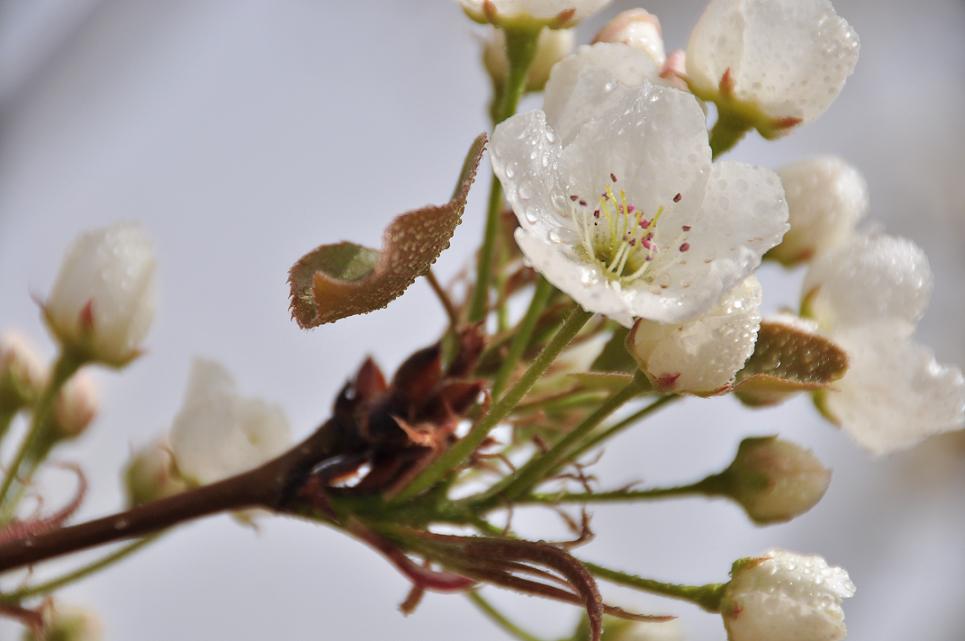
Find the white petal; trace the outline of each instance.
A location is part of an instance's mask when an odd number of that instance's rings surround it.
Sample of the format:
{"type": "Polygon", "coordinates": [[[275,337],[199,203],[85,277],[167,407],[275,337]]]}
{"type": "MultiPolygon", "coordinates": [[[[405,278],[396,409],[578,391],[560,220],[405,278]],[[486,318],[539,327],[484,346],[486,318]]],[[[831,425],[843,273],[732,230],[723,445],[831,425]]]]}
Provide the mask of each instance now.
{"type": "Polygon", "coordinates": [[[770,550],[760,559],[745,560],[745,565],[736,564],[732,579],[726,590],[722,612],[730,641],[839,641],[847,635],[841,601],[852,596],[856,589],[844,569],[829,566],[820,556],[808,556],[780,550],[770,550]]]}
{"type": "Polygon", "coordinates": [[[606,280],[598,269],[575,256],[567,245],[540,238],[522,229],[518,229],[515,235],[516,241],[521,250],[533,267],[555,286],[566,293],[586,311],[602,314],[628,327],[632,324],[624,294],[619,285],[606,280]]]}
{"type": "Polygon", "coordinates": [[[622,44],[601,43],[590,46],[583,46],[554,66],[545,88],[543,109],[550,125],[560,137],[563,144],[568,144],[583,124],[605,109],[609,101],[616,98],[607,88],[619,83],[628,87],[638,87],[646,80],[656,81],[659,77],[660,68],[649,55],[635,48],[622,44]]]}
{"type": "Polygon", "coordinates": [[[905,337],[903,326],[892,324],[876,324],[833,334],[833,338],[848,352],[849,368],[844,378],[822,396],[825,407],[847,433],[864,447],[877,454],[883,454],[910,447],[932,435],[963,428],[965,424],[965,381],[959,368],[938,363],[931,350],[905,337]]]}
{"type": "Polygon", "coordinates": [[[782,187],[776,174],[771,170],[741,163],[724,161],[714,163],[701,208],[691,219],[676,215],[660,223],[661,231],[668,228],[675,232],[685,225],[691,228],[678,237],[671,234],[672,243],[663,241],[666,265],[657,265],[653,283],[636,289],[635,315],[661,322],[680,322],[694,318],[711,307],[728,291],[756,270],[764,253],[779,242],[787,228],[787,208],[782,187]],[[659,307],[649,304],[648,299],[660,298],[665,303],[659,307]],[[686,252],[679,252],[679,245],[685,241],[690,246],[686,252]]]}
{"type": "MultiPolygon", "coordinates": [[[[575,10],[571,22],[579,21],[605,7],[612,0],[489,0],[500,19],[534,18],[541,20],[550,20],[555,18],[565,11],[575,10]]],[[[481,20],[485,19],[484,0],[459,0],[462,7],[473,17],[481,20]]]]}
{"type": "Polygon", "coordinates": [[[853,234],[856,224],[866,214],[869,202],[867,184],[859,172],[840,158],[832,157],[820,157],[794,163],[779,170],[789,207],[790,229],[779,246],[772,253],[780,260],[791,263],[807,259],[820,251],[829,251],[844,243],[853,234]]]}
{"type": "Polygon", "coordinates": [[[717,393],[727,388],[753,351],[761,321],[760,306],[763,295],[757,277],[751,276],[727,294],[720,304],[695,320],[682,324],[670,325],[641,320],[635,326],[632,334],[631,351],[641,368],[655,385],[662,390],[700,394],[717,393]]]}
{"type": "Polygon", "coordinates": [[[184,403],[172,426],[171,444],[179,470],[188,478],[202,484],[214,482],[250,469],[275,457],[286,449],[290,441],[290,433],[286,417],[278,406],[259,400],[239,396],[234,379],[222,366],[214,362],[198,359],[193,366],[184,403]]]}
{"type": "Polygon", "coordinates": [[[120,362],[132,356],[145,337],[154,315],[154,283],[155,261],[152,244],[140,226],[122,223],[84,233],[71,245],[45,307],[61,340],[78,342],[82,339],[80,318],[82,310],[89,302],[92,311],[93,327],[88,347],[97,358],[109,362],[120,362]]]}
{"type": "Polygon", "coordinates": [[[805,279],[804,290],[810,313],[826,331],[837,331],[871,322],[884,321],[896,321],[906,324],[906,335],[910,333],[928,305],[932,287],[932,274],[926,256],[919,247],[907,239],[883,235],[855,237],[835,250],[819,255],[812,263],[805,279]]]}
{"type": "Polygon", "coordinates": [[[691,35],[687,58],[688,74],[701,90],[714,92],[725,71],[730,69],[737,100],[754,103],[772,118],[800,118],[806,121],[819,116],[836,97],[856,64],[859,47],[857,35],[846,21],[836,14],[830,0],[712,0],[691,35]]]}

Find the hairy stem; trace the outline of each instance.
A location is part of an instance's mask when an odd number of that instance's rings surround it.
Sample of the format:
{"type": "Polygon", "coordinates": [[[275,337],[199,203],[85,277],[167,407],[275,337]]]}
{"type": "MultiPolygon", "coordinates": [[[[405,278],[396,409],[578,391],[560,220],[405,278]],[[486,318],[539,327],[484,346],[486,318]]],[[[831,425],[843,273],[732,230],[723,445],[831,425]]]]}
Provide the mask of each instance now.
{"type": "MultiPolygon", "coordinates": [[[[506,37],[507,53],[509,68],[505,83],[501,91],[500,100],[493,112],[493,125],[498,124],[515,113],[520,99],[524,91],[529,69],[537,49],[539,30],[527,29],[507,29],[503,30],[506,37]]],[[[477,277],[470,305],[468,317],[469,322],[478,322],[485,318],[488,306],[490,285],[495,258],[499,227],[499,216],[503,201],[502,187],[494,174],[491,182],[484,232],[483,243],[478,255],[477,277]]]]}
{"type": "Polygon", "coordinates": [[[721,600],[727,584],[711,584],[696,586],[667,583],[641,577],[627,573],[611,569],[592,563],[583,561],[584,566],[589,570],[591,574],[617,584],[635,588],[652,593],[691,602],[710,612],[719,612],[721,600]]]}
{"type": "Polygon", "coordinates": [[[540,277],[536,284],[530,304],[516,331],[510,344],[509,350],[494,379],[492,390],[493,398],[498,399],[502,393],[517,363],[530,343],[537,321],[547,305],[554,290],[553,286],[544,278],[540,277]]]}
{"type": "Polygon", "coordinates": [[[450,324],[450,328],[454,331],[459,327],[459,314],[454,304],[445,289],[438,280],[431,267],[424,275],[428,283],[444,309],[450,324]]]}
{"type": "Polygon", "coordinates": [[[695,483],[679,486],[660,488],[652,488],[641,490],[618,490],[602,492],[588,492],[572,493],[566,492],[533,494],[519,498],[514,504],[552,504],[575,503],[580,504],[629,502],[671,498],[683,496],[717,496],[724,493],[720,490],[720,484],[714,482],[719,474],[695,483]]]}
{"type": "Polygon", "coordinates": [[[490,409],[472,428],[467,435],[458,441],[424,470],[396,498],[397,502],[410,499],[429,489],[449,473],[467,461],[494,428],[509,415],[519,402],[590,319],[592,314],[576,308],[561,324],[556,333],[519,379],[505,394],[492,405],[490,409]]]}
{"type": "Polygon", "coordinates": [[[466,592],[467,598],[483,613],[498,626],[513,637],[522,641],[542,641],[541,639],[527,632],[515,624],[499,611],[476,590],[471,590],[466,592]]]}

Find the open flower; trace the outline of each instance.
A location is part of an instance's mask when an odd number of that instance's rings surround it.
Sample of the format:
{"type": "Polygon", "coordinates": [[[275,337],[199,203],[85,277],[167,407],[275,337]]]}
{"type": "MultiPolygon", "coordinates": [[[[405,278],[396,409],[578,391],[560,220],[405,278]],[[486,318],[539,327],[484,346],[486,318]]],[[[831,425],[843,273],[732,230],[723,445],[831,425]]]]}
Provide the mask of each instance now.
{"type": "Polygon", "coordinates": [[[796,162],[778,170],[788,202],[790,228],[780,244],[768,255],[789,266],[811,258],[818,252],[831,250],[849,239],[858,223],[867,212],[869,203],[867,183],[858,171],[839,157],[825,156],[796,162]]]}
{"type": "Polygon", "coordinates": [[[759,557],[742,559],[734,563],[731,581],[727,584],[721,606],[721,610],[729,641],[838,641],[847,635],[841,601],[854,595],[855,587],[844,569],[830,566],[820,556],[808,556],[781,550],[772,550],[759,557]]]}
{"type": "Polygon", "coordinates": [[[883,235],[857,237],[835,250],[821,255],[812,263],[805,280],[805,310],[828,336],[848,352],[849,368],[844,378],[833,387],[818,394],[819,405],[827,416],[842,427],[860,444],[875,453],[882,454],[909,447],[934,434],[962,428],[965,423],[965,381],[960,368],[939,364],[930,350],[911,339],[915,326],[927,306],[932,286],[931,272],[925,254],[909,240],[883,235]]]}
{"type": "Polygon", "coordinates": [[[80,357],[115,366],[122,366],[137,356],[154,316],[154,284],[155,260],[151,243],[139,225],[120,223],[109,227],[86,232],[77,238],[67,253],[52,291],[44,305],[45,318],[52,332],[64,347],[80,357]]]}
{"type": "Polygon", "coordinates": [[[857,62],[859,47],[858,37],[849,24],[836,14],[830,0],[712,0],[692,31],[687,50],[686,65],[689,82],[694,92],[702,98],[715,101],[722,110],[738,113],[746,122],[768,137],[779,135],[795,124],[812,120],[824,112],[840,91],[857,62]]]}
{"type": "Polygon", "coordinates": [[[279,455],[290,446],[291,437],[287,420],[282,410],[276,405],[254,398],[243,397],[238,394],[235,381],[220,364],[198,358],[193,366],[184,403],[173,424],[170,440],[176,463],[183,476],[199,484],[208,484],[251,469],[279,455]]]}
{"type": "Polygon", "coordinates": [[[642,370],[658,390],[708,395],[724,392],[729,388],[735,376],[753,352],[761,320],[760,306],[762,298],[761,286],[756,276],[750,276],[742,283],[726,294],[718,305],[694,320],[679,324],[665,324],[642,320],[636,322],[628,340],[628,348],[642,370]]]}
{"type": "Polygon", "coordinates": [[[547,26],[551,28],[571,27],[609,4],[611,0],[459,0],[461,6],[468,16],[477,22],[490,23],[502,26],[547,26]]]}
{"type": "Polygon", "coordinates": [[[780,180],[771,170],[734,162],[712,163],[703,113],[693,95],[648,81],[656,66],[647,54],[620,44],[596,44],[559,63],[547,84],[544,110],[515,115],[495,128],[491,149],[494,169],[518,218],[517,243],[534,268],[588,311],[604,314],[629,327],[634,316],[671,324],[692,320],[718,303],[721,297],[756,269],[763,253],[778,243],[787,228],[787,209],[780,180]],[[613,62],[609,67],[599,65],[602,57],[613,62]]]}

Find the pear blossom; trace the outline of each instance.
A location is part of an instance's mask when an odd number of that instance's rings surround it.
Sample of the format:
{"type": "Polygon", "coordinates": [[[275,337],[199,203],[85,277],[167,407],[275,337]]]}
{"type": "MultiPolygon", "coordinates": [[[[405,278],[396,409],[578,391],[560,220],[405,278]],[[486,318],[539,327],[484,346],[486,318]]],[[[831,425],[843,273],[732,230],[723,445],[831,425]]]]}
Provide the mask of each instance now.
{"type": "Polygon", "coordinates": [[[115,366],[122,366],[137,356],[154,316],[154,283],[155,259],[152,245],[140,225],[119,223],[109,227],[85,232],[78,237],[68,251],[50,295],[44,305],[45,318],[52,332],[65,348],[84,358],[115,366]]]}
{"type": "Polygon", "coordinates": [[[494,24],[502,26],[547,26],[552,28],[571,27],[608,5],[612,0],[459,0],[460,4],[467,15],[477,22],[494,24]]]}
{"type": "Polygon", "coordinates": [[[858,223],[867,214],[869,203],[867,183],[857,169],[838,157],[826,156],[796,162],[778,170],[788,200],[790,229],[780,244],[768,255],[789,266],[811,258],[818,252],[831,250],[849,239],[858,223]]]}
{"type": "Polygon", "coordinates": [[[641,368],[658,390],[707,395],[720,393],[730,388],[735,376],[753,352],[761,320],[762,289],[756,276],[750,276],[723,297],[718,305],[696,319],[678,324],[664,324],[646,320],[637,321],[628,340],[629,350],[641,368]]]}
{"type": "Polygon", "coordinates": [[[883,454],[910,447],[931,435],[964,428],[965,424],[965,381],[960,368],[939,363],[930,349],[915,342],[912,334],[929,301],[932,285],[931,271],[924,253],[910,240],[883,235],[857,237],[833,251],[822,254],[812,263],[805,279],[804,309],[826,334],[848,353],[849,368],[843,379],[817,396],[821,410],[861,445],[874,453],[883,454]]]}
{"type": "Polygon", "coordinates": [[[634,316],[664,323],[680,323],[693,319],[708,310],[759,266],[762,254],[779,242],[787,228],[787,208],[778,176],[770,170],[736,162],[712,163],[703,112],[693,95],[650,81],[660,71],[648,55],[625,45],[601,43],[580,50],[555,66],[545,91],[544,109],[514,116],[495,127],[491,147],[492,164],[521,225],[515,235],[519,247],[534,268],[588,311],[603,314],[629,327],[634,316]]]}
{"type": "Polygon", "coordinates": [[[18,333],[10,331],[0,334],[0,415],[15,412],[39,397],[46,383],[47,374],[46,369],[35,350],[26,339],[18,333]]]}
{"type": "Polygon", "coordinates": [[[767,136],[779,135],[795,124],[812,120],[824,112],[840,91],[857,62],[859,47],[858,37],[849,24],[836,14],[830,0],[711,0],[692,32],[687,48],[686,69],[691,88],[701,98],[716,101],[723,109],[738,113],[767,136]]]}
{"type": "Polygon", "coordinates": [[[660,22],[656,16],[641,8],[637,8],[622,12],[616,16],[594,37],[593,42],[622,43],[647,53],[659,67],[663,67],[667,61],[660,22]]]}
{"type": "Polygon", "coordinates": [[[57,438],[66,439],[75,438],[84,432],[97,415],[98,407],[97,389],[90,375],[82,371],[71,377],[60,390],[54,404],[54,425],[56,429],[57,438]]]}
{"type": "Polygon", "coordinates": [[[809,556],[781,550],[770,550],[760,557],[742,559],[734,563],[730,581],[725,588],[721,610],[729,641],[839,641],[847,636],[842,601],[855,595],[855,587],[844,569],[830,566],[820,556],[809,556]]]}
{"type": "Polygon", "coordinates": [[[727,494],[740,503],[752,520],[760,525],[788,521],[810,510],[824,495],[830,483],[831,473],[812,452],[793,443],[773,437],[746,438],[740,446],[734,460],[722,476],[727,494]]]}
{"type": "Polygon", "coordinates": [[[291,439],[288,421],[280,407],[255,398],[249,398],[239,395],[235,381],[223,366],[212,361],[197,359],[193,365],[184,403],[172,426],[170,439],[176,465],[184,477],[198,484],[208,484],[251,469],[279,455],[290,447],[291,439]]]}
{"type": "MultiPolygon", "coordinates": [[[[526,91],[541,91],[546,84],[553,66],[572,51],[575,39],[574,29],[543,29],[538,38],[536,52],[529,67],[526,85],[526,91]]],[[[493,81],[498,85],[502,85],[508,73],[509,63],[507,54],[505,33],[501,29],[493,28],[483,45],[483,62],[493,81]]]]}

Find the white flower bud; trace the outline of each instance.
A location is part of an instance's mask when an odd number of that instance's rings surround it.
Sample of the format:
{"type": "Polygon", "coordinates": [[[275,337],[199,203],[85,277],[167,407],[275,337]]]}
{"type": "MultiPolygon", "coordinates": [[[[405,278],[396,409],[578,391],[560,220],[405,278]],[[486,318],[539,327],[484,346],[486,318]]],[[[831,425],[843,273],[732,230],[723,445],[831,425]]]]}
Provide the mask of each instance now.
{"type": "Polygon", "coordinates": [[[129,505],[134,506],[177,494],[187,489],[188,485],[178,473],[170,446],[165,440],[161,439],[135,453],[125,469],[124,480],[129,505]]]}
{"type": "Polygon", "coordinates": [[[103,626],[98,616],[92,611],[74,606],[65,606],[59,603],[54,603],[45,609],[43,617],[43,637],[38,637],[32,632],[28,632],[23,639],[27,641],[88,641],[101,641],[104,637],[103,626]]]}
{"type": "Polygon", "coordinates": [[[789,266],[808,260],[818,252],[836,248],[851,236],[859,220],[866,214],[869,204],[867,183],[858,171],[840,158],[832,157],[821,157],[793,163],[779,170],[789,208],[790,229],[784,237],[780,245],[771,250],[770,256],[789,266]]]}
{"type": "Polygon", "coordinates": [[[154,283],[155,261],[152,245],[142,229],[137,225],[122,223],[109,227],[86,232],[77,238],[67,253],[54,286],[44,306],[46,319],[52,332],[65,348],[75,352],[77,356],[115,366],[123,366],[138,355],[140,346],[146,335],[154,315],[154,283]]]}
{"type": "Polygon", "coordinates": [[[858,37],[848,23],[836,14],[830,0],[712,0],[691,33],[687,51],[687,75],[692,88],[700,97],[726,105],[729,110],[738,112],[765,135],[779,135],[795,124],[812,120],[824,112],[840,91],[856,64],[859,48],[858,37]]]}
{"type": "Polygon", "coordinates": [[[55,402],[54,413],[54,424],[56,431],[56,439],[71,439],[80,436],[95,418],[98,408],[97,390],[90,376],[82,372],[73,376],[61,389],[55,402]]]}
{"type": "Polygon", "coordinates": [[[656,16],[643,9],[638,8],[622,12],[612,19],[593,39],[593,43],[601,42],[622,43],[645,52],[652,58],[657,65],[663,67],[667,60],[665,52],[660,23],[656,16]]]}
{"type": "Polygon", "coordinates": [[[823,466],[813,453],[795,444],[772,437],[745,439],[741,444],[735,459],[722,476],[727,494],[743,506],[749,517],[759,525],[788,521],[810,510],[824,495],[830,483],[831,471],[823,466]]]}
{"type": "MultiPolygon", "coordinates": [[[[526,91],[541,91],[549,78],[552,67],[571,52],[574,46],[575,36],[573,29],[562,29],[554,30],[544,29],[539,36],[535,55],[529,68],[526,85],[526,91]]],[[[506,49],[506,41],[504,31],[493,28],[483,45],[483,62],[493,81],[500,86],[505,82],[509,65],[506,49]]]]}
{"type": "Polygon", "coordinates": [[[771,550],[760,557],[742,559],[734,563],[721,605],[721,610],[729,641],[839,641],[847,636],[841,601],[854,595],[855,588],[846,571],[838,567],[831,567],[820,556],[807,556],[781,550],[771,550]]]}
{"type": "Polygon", "coordinates": [[[15,412],[21,408],[32,403],[40,396],[46,383],[46,369],[36,352],[25,338],[14,332],[5,332],[0,337],[0,414],[15,412]]]}
{"type": "Polygon", "coordinates": [[[494,24],[499,26],[532,28],[543,26],[554,28],[571,27],[609,4],[611,0],[459,0],[461,6],[468,16],[477,22],[494,24]]]}
{"type": "Polygon", "coordinates": [[[290,446],[291,438],[287,420],[280,407],[258,399],[242,397],[238,393],[235,381],[223,367],[215,362],[199,359],[193,365],[184,403],[174,422],[171,432],[171,444],[177,466],[185,478],[200,484],[208,484],[251,469],[279,455],[290,446]]]}
{"type": "Polygon", "coordinates": [[[725,392],[753,351],[761,319],[760,308],[762,293],[760,284],[755,276],[751,276],[727,294],[719,304],[704,315],[694,320],[679,324],[664,324],[642,319],[635,324],[628,339],[628,348],[642,370],[658,390],[707,395],[725,392]]]}

